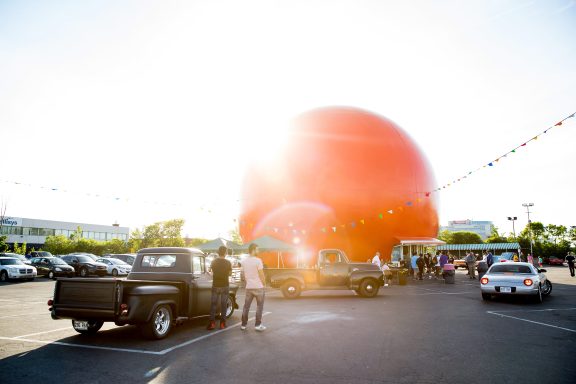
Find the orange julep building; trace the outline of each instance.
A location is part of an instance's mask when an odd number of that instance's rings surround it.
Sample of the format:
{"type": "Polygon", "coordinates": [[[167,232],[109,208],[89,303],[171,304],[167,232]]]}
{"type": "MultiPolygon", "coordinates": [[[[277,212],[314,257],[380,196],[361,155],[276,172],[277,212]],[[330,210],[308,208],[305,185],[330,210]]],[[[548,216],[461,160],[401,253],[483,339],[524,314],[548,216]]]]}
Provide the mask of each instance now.
{"type": "MultiPolygon", "coordinates": [[[[433,173],[424,155],[411,138],[395,123],[383,117],[360,109],[341,107],[332,107],[310,111],[293,120],[285,146],[271,157],[254,162],[245,174],[241,200],[240,233],[245,244],[263,235],[269,235],[294,245],[299,251],[282,258],[284,266],[311,265],[314,253],[323,248],[342,248],[353,261],[365,261],[378,251],[389,261],[393,246],[400,244],[400,239],[413,238],[434,238],[438,232],[437,194],[432,192],[435,187],[433,173]]],[[[275,254],[264,255],[265,263],[275,267],[278,259],[275,254]]]]}

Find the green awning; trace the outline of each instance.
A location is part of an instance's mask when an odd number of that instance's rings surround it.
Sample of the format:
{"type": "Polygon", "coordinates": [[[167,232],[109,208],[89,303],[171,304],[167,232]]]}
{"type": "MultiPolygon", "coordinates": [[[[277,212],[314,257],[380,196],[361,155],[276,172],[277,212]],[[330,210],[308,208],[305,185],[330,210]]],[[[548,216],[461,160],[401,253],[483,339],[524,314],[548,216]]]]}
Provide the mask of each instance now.
{"type": "Polygon", "coordinates": [[[474,251],[478,250],[482,251],[486,250],[509,250],[511,251],[518,250],[520,247],[519,243],[515,242],[516,243],[492,243],[470,244],[449,244],[438,246],[436,250],[446,250],[450,251],[459,250],[466,251],[470,250],[474,251]]]}

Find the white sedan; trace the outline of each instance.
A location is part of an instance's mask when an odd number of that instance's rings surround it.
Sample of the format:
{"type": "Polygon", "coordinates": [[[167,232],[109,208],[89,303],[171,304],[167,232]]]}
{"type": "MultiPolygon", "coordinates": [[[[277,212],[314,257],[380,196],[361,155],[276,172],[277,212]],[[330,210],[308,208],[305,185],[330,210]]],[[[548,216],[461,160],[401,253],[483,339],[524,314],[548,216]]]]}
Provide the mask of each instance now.
{"type": "Polygon", "coordinates": [[[552,290],[552,283],[549,281],[544,273],[546,269],[537,269],[532,264],[523,262],[494,263],[480,280],[481,284],[482,299],[489,300],[493,296],[505,296],[528,295],[533,296],[536,302],[542,302],[542,297],[550,294],[552,290]]]}
{"type": "Polygon", "coordinates": [[[107,268],[107,274],[114,276],[127,275],[131,272],[132,266],[123,261],[119,259],[113,258],[100,258],[95,261],[106,264],[107,268]]]}

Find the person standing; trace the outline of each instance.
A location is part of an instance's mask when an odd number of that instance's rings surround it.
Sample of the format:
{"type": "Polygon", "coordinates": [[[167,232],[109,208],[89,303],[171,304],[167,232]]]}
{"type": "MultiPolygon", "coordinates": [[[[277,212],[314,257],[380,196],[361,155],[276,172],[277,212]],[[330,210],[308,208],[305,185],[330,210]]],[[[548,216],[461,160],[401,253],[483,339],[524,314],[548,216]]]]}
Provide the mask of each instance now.
{"type": "Polygon", "coordinates": [[[418,272],[418,268],[417,264],[418,256],[416,252],[413,252],[412,256],[411,257],[411,263],[412,277],[414,280],[417,278],[415,277],[418,272]]]}
{"type": "Polygon", "coordinates": [[[425,265],[424,257],[423,254],[419,254],[419,256],[416,261],[416,263],[418,270],[418,280],[423,280],[423,273],[425,265]]]}
{"type": "Polygon", "coordinates": [[[218,250],[218,257],[213,260],[210,266],[212,273],[213,280],[212,285],[211,305],[209,323],[206,329],[211,330],[215,329],[215,322],[216,308],[219,301],[220,303],[220,329],[226,329],[226,312],[229,293],[229,277],[232,273],[232,267],[230,261],[226,260],[227,248],[224,246],[220,246],[218,250]]]}
{"type": "Polygon", "coordinates": [[[381,270],[381,264],[380,253],[378,252],[377,251],[375,255],[372,259],[372,264],[373,264],[377,265],[381,270]]]}
{"type": "Polygon", "coordinates": [[[486,257],[486,262],[489,269],[493,263],[493,256],[490,250],[489,250],[486,257]]]}
{"type": "Polygon", "coordinates": [[[256,331],[263,331],[267,329],[262,323],[262,318],[264,305],[265,291],[265,276],[263,270],[263,264],[261,259],[257,257],[258,253],[258,246],[254,243],[249,244],[249,256],[242,262],[242,273],[246,282],[245,295],[245,301],[242,315],[241,330],[246,330],[249,312],[253,299],[256,299],[257,305],[255,324],[256,331]]]}
{"type": "Polygon", "coordinates": [[[392,273],[389,266],[385,263],[382,263],[382,269],[384,280],[384,286],[389,286],[389,282],[391,282],[392,273]]]}
{"type": "Polygon", "coordinates": [[[574,253],[570,252],[568,254],[565,259],[567,261],[571,277],[575,277],[575,259],[574,253]]]}
{"type": "Polygon", "coordinates": [[[469,273],[469,278],[471,279],[475,279],[475,266],[476,258],[474,254],[470,251],[467,255],[465,259],[469,273]]]}

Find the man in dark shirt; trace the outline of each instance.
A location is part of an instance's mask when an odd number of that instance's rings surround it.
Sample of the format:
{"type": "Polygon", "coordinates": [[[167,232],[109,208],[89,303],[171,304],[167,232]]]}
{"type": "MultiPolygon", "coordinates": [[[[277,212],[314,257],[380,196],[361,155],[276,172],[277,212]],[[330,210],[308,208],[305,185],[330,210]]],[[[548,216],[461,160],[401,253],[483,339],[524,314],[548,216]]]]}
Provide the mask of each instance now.
{"type": "Polygon", "coordinates": [[[565,260],[567,261],[569,267],[570,273],[572,277],[575,277],[575,259],[576,259],[573,253],[571,252],[566,256],[565,260]]]}
{"type": "Polygon", "coordinates": [[[230,262],[225,258],[228,249],[224,246],[220,246],[218,252],[219,256],[212,261],[210,268],[212,272],[213,278],[211,302],[210,319],[207,329],[211,330],[215,329],[215,317],[218,300],[220,300],[220,329],[226,328],[226,314],[227,302],[229,294],[229,277],[232,272],[232,267],[230,262]]]}

